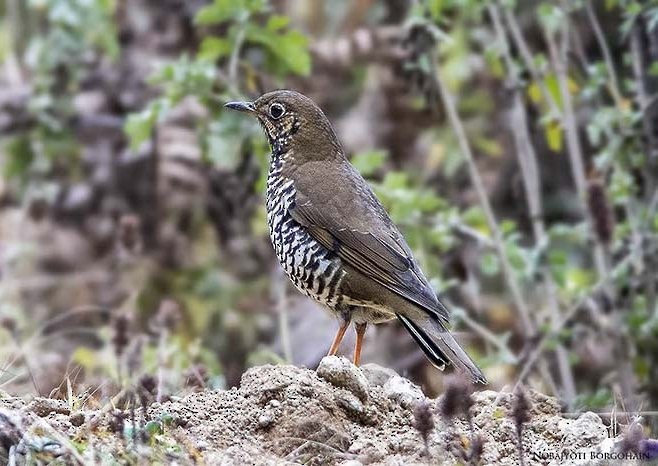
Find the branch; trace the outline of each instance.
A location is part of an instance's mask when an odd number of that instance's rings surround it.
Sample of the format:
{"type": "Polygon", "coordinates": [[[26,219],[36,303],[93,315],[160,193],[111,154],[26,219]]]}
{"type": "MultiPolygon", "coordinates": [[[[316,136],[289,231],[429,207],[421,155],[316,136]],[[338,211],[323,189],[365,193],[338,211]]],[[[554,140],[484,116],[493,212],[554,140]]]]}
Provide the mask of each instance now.
{"type": "Polygon", "coordinates": [[[513,13],[508,8],[501,6],[509,30],[515,45],[519,52],[525,67],[539,87],[541,93],[543,98],[549,107],[551,115],[557,118],[561,113],[557,103],[550,92],[542,75],[536,67],[534,61],[532,54],[513,13]]]}
{"type": "MultiPolygon", "coordinates": [[[[590,232],[594,232],[592,215],[586,205],[587,193],[587,182],[585,172],[585,166],[583,153],[578,132],[578,126],[575,115],[573,100],[568,85],[568,70],[567,66],[569,46],[568,22],[565,18],[561,31],[561,41],[559,47],[554,36],[551,32],[544,30],[544,35],[548,46],[552,64],[556,75],[563,106],[562,119],[562,125],[565,132],[570,165],[580,205],[588,223],[590,232]]],[[[605,249],[598,236],[592,233],[591,238],[594,244],[593,256],[597,272],[599,277],[606,275],[607,269],[605,249]]]]}
{"type": "MultiPolygon", "coordinates": [[[[608,272],[605,276],[600,278],[595,285],[591,288],[589,293],[583,296],[570,306],[566,313],[559,319],[556,326],[552,328],[550,332],[544,333],[538,343],[536,348],[527,360],[518,378],[513,391],[521,384],[533,368],[539,357],[544,350],[549,337],[558,337],[560,332],[566,325],[578,312],[591,297],[602,289],[606,288],[614,277],[615,272],[608,272]]],[[[632,250],[629,254],[622,259],[616,266],[616,270],[620,270],[632,262],[637,251],[632,250]]],[[[642,245],[636,245],[638,249],[642,245]]]]}
{"type": "Polygon", "coordinates": [[[646,65],[644,58],[641,34],[641,23],[637,19],[632,30],[630,42],[631,50],[632,64],[635,80],[635,97],[637,105],[642,112],[642,118],[643,132],[647,141],[646,146],[650,162],[658,163],[658,145],[652,129],[651,120],[651,108],[657,96],[650,97],[647,86],[646,65]]]}
{"type": "MultiPolygon", "coordinates": [[[[506,253],[504,239],[489,200],[473,154],[470,147],[463,125],[456,109],[453,97],[440,77],[434,74],[435,85],[439,89],[443,104],[458,141],[462,153],[466,160],[471,181],[475,189],[493,238],[495,248],[500,260],[504,277],[511,294],[526,336],[534,334],[534,325],[514,272],[506,253]]],[[[436,52],[431,54],[432,68],[433,72],[439,73],[436,52]]]]}
{"type": "MultiPolygon", "coordinates": [[[[543,219],[539,171],[536,153],[528,129],[529,125],[527,115],[523,101],[519,91],[519,78],[517,68],[512,59],[509,46],[497,6],[491,5],[487,8],[499,41],[502,47],[503,57],[512,81],[511,86],[513,90],[512,107],[510,114],[510,132],[514,140],[516,149],[515,153],[520,167],[536,244],[548,244],[548,237],[543,219]]],[[[564,397],[569,405],[576,397],[576,385],[567,350],[560,343],[556,348],[555,353],[564,391],[564,397]]],[[[561,313],[557,300],[557,288],[548,269],[544,268],[541,273],[547,299],[551,321],[555,326],[561,313]]]]}
{"type": "Polygon", "coordinates": [[[609,75],[609,89],[618,108],[622,108],[622,103],[623,99],[620,90],[614,64],[606,39],[596,15],[591,0],[586,0],[585,5],[588,18],[593,30],[596,39],[603,55],[605,64],[609,75]]]}

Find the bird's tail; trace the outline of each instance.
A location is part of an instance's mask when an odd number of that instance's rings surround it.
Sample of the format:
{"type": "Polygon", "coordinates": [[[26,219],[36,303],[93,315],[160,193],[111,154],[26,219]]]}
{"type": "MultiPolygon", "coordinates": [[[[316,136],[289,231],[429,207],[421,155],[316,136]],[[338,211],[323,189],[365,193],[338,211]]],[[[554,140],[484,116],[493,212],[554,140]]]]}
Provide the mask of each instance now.
{"type": "Polygon", "coordinates": [[[421,348],[429,360],[438,368],[442,370],[448,365],[452,364],[461,372],[466,373],[474,382],[479,383],[486,384],[486,379],[482,372],[465,352],[445,327],[439,322],[434,320],[430,317],[420,320],[413,321],[408,317],[399,314],[395,314],[402,323],[406,329],[421,348]]]}

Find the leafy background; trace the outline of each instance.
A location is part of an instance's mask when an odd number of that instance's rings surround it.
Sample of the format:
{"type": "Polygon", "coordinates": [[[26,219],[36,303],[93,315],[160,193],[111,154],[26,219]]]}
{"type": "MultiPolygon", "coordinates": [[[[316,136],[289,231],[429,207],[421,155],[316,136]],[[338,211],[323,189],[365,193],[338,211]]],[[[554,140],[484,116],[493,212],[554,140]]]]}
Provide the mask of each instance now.
{"type": "MultiPolygon", "coordinates": [[[[269,149],[256,123],[222,108],[227,100],[252,99],[271,89],[292,88],[311,96],[330,117],[353,163],[369,181],[409,241],[420,264],[452,309],[455,330],[497,389],[520,382],[561,399],[567,411],[636,412],[658,406],[658,307],[657,303],[658,229],[658,117],[658,2],[626,0],[533,2],[457,0],[320,2],[298,1],[9,0],[0,6],[0,322],[0,389],[16,394],[40,394],[63,398],[75,393],[84,404],[100,404],[147,373],[158,375],[158,397],[236,385],[245,369],[256,364],[290,362],[314,367],[328,348],[336,323],[291,287],[276,263],[267,236],[263,196],[269,149]]],[[[443,379],[396,324],[369,330],[363,360],[392,367],[433,393],[441,392],[443,379]]],[[[349,355],[352,334],[341,349],[349,355]]]]}

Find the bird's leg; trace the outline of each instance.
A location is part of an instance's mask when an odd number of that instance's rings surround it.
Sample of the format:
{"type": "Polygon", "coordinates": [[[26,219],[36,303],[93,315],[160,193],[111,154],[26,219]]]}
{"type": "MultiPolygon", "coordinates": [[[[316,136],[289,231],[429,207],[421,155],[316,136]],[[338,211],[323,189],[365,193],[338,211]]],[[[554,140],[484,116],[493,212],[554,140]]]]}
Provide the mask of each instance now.
{"type": "Polygon", "coordinates": [[[359,366],[360,362],[360,358],[362,346],[363,341],[367,326],[367,323],[359,323],[355,324],[356,334],[356,340],[354,352],[354,356],[353,360],[355,365],[359,366]]]}
{"type": "Polygon", "coordinates": [[[340,327],[337,332],[334,339],[330,349],[327,356],[335,355],[344,336],[346,331],[349,326],[350,322],[349,320],[343,320],[340,327]]]}

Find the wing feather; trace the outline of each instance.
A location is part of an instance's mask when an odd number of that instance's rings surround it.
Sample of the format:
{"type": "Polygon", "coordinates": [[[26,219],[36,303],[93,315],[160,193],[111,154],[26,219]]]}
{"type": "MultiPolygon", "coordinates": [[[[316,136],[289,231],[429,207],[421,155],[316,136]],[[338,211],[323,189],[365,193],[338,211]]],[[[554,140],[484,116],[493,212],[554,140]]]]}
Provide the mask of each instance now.
{"type": "Polygon", "coordinates": [[[333,193],[322,192],[316,184],[297,184],[295,200],[290,213],[296,221],[305,227],[318,242],[335,253],[345,262],[361,273],[424,309],[430,314],[447,323],[450,315],[439,300],[414,260],[409,247],[368,185],[352,167],[347,165],[346,172],[337,175],[325,169],[322,175],[326,179],[337,178],[337,186],[333,193]]]}

